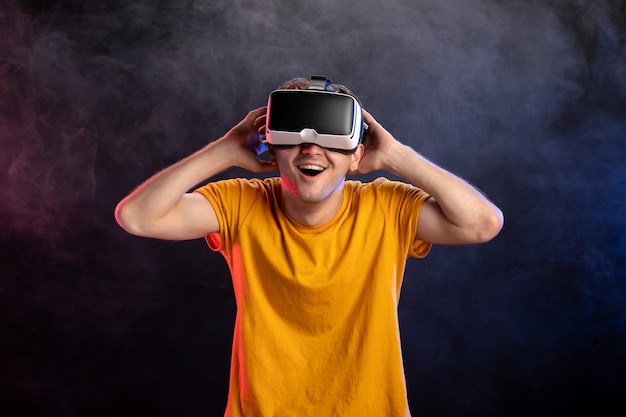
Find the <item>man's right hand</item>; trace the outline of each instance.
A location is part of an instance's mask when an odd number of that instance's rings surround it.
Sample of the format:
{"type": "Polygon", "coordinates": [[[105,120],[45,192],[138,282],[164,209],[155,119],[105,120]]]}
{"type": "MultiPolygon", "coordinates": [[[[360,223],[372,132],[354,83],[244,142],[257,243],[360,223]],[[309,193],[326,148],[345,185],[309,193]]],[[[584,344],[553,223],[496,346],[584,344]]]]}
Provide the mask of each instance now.
{"type": "Polygon", "coordinates": [[[273,162],[261,160],[260,156],[265,147],[261,139],[265,126],[267,107],[265,106],[251,111],[236,125],[232,128],[218,141],[227,147],[226,154],[229,159],[231,166],[236,166],[252,172],[270,172],[276,169],[276,165],[273,162]]]}
{"type": "Polygon", "coordinates": [[[260,160],[257,150],[261,143],[259,133],[264,129],[266,108],[262,107],[252,111],[220,139],[209,144],[193,154],[158,173],[147,180],[120,202],[116,209],[115,215],[118,222],[125,230],[134,235],[171,240],[182,240],[198,238],[219,231],[219,224],[212,206],[204,196],[189,191],[198,184],[231,167],[236,166],[255,172],[269,172],[275,169],[275,163],[260,160]]]}

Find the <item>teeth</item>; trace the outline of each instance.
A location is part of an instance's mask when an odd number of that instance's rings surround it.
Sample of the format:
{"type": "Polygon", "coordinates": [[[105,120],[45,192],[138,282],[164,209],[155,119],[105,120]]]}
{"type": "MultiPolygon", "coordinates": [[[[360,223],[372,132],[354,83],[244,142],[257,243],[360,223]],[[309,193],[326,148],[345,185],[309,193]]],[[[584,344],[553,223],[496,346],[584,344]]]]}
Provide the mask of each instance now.
{"type": "Polygon", "coordinates": [[[300,166],[299,167],[300,171],[304,174],[308,176],[316,176],[318,175],[325,170],[325,168],[321,166],[313,164],[304,164],[300,166]]]}
{"type": "Polygon", "coordinates": [[[324,170],[324,168],[320,166],[308,164],[307,164],[300,166],[301,171],[302,170],[307,170],[316,171],[320,172],[324,170]]]}

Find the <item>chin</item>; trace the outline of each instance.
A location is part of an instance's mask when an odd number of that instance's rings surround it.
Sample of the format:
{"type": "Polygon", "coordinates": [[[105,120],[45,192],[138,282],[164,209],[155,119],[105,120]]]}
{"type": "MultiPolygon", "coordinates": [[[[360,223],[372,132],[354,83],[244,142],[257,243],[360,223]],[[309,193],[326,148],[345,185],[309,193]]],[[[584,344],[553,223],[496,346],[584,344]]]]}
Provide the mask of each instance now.
{"type": "Polygon", "coordinates": [[[337,187],[332,188],[327,186],[321,187],[321,189],[312,190],[308,187],[298,187],[296,198],[303,203],[307,203],[311,204],[324,202],[326,200],[330,197],[337,191],[337,187]]]}
{"type": "Polygon", "coordinates": [[[316,194],[306,193],[299,193],[296,195],[296,199],[302,203],[313,204],[321,202],[325,200],[327,196],[320,195],[316,194]]]}

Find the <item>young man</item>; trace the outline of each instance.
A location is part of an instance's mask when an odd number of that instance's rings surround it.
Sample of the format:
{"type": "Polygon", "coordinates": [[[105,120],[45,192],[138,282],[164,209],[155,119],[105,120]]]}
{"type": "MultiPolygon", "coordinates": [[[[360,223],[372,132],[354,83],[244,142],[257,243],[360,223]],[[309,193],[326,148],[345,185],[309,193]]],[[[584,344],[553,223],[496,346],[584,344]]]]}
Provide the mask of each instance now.
{"type": "MultiPolygon", "coordinates": [[[[119,203],[115,213],[120,226],[134,235],[173,240],[205,238],[209,246],[224,255],[231,271],[237,305],[227,416],[409,416],[398,328],[397,305],[407,256],[424,257],[432,244],[465,244],[485,242],[496,236],[503,225],[503,213],[471,185],[429,161],[394,138],[364,109],[361,114],[368,127],[366,141],[348,152],[305,142],[291,146],[270,146],[271,161],[262,161],[252,149],[259,145],[258,133],[266,130],[266,106],[252,111],[223,137],[152,177],[119,203]],[[199,183],[234,165],[255,172],[269,172],[278,168],[281,177],[262,180],[235,179],[213,182],[192,192],[188,192],[199,183]],[[365,173],[383,169],[405,179],[408,184],[380,179],[370,183],[345,180],[348,173],[365,173]]],[[[307,89],[309,80],[295,78],[281,88],[307,89]]],[[[333,85],[334,90],[352,94],[341,85],[333,85]]]]}

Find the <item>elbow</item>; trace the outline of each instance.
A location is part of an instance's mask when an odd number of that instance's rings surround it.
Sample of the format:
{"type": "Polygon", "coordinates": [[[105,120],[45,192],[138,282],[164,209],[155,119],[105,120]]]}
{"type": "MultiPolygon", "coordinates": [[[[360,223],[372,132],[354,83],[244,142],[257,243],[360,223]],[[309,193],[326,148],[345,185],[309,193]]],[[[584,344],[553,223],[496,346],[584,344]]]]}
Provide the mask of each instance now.
{"type": "Polygon", "coordinates": [[[486,213],[477,234],[477,243],[484,243],[489,241],[496,237],[502,229],[504,225],[504,216],[502,211],[496,207],[494,207],[486,213]]]}
{"type": "Polygon", "coordinates": [[[114,213],[115,218],[119,226],[127,232],[133,235],[139,236],[143,236],[138,218],[135,214],[131,204],[128,204],[126,200],[122,200],[116,207],[114,213]]]}

